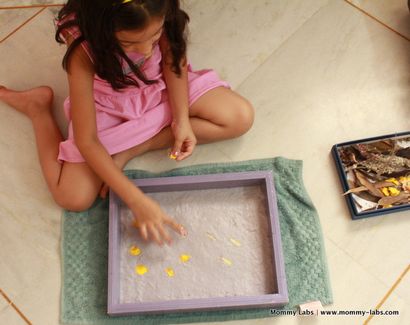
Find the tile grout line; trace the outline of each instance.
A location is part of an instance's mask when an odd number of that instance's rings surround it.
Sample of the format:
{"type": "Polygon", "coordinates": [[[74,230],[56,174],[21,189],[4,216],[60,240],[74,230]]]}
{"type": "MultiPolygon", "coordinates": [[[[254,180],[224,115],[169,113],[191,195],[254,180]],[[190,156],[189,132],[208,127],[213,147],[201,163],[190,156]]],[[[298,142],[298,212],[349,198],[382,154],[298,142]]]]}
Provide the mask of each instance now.
{"type": "Polygon", "coordinates": [[[32,325],[32,324],[28,319],[20,310],[10,299],[4,292],[0,287],[0,295],[4,297],[4,298],[7,302],[19,315],[28,325],[32,325]]]}
{"type": "Polygon", "coordinates": [[[10,37],[19,30],[33,19],[38,15],[44,11],[47,7],[42,7],[42,9],[41,9],[19,26],[16,28],[2,39],[0,40],[0,44],[2,43],[10,37]]]}
{"type": "MultiPolygon", "coordinates": [[[[409,264],[404,271],[403,271],[395,282],[382,299],[375,308],[375,310],[379,310],[382,305],[384,304],[391,294],[394,291],[401,281],[403,279],[410,269],[410,264],[409,264]]],[[[374,316],[375,315],[371,315],[364,321],[363,325],[367,325],[374,316]]]]}
{"type": "Polygon", "coordinates": [[[4,10],[21,9],[28,9],[35,8],[52,7],[61,7],[65,5],[63,4],[46,4],[40,5],[42,4],[38,4],[36,5],[18,6],[0,7],[0,10],[4,10]]]}
{"type": "Polygon", "coordinates": [[[358,10],[370,18],[374,20],[383,26],[396,34],[401,37],[408,41],[410,41],[410,38],[402,34],[386,24],[379,19],[367,12],[363,9],[358,6],[349,0],[344,0],[346,3],[350,5],[354,8],[358,10]]]}

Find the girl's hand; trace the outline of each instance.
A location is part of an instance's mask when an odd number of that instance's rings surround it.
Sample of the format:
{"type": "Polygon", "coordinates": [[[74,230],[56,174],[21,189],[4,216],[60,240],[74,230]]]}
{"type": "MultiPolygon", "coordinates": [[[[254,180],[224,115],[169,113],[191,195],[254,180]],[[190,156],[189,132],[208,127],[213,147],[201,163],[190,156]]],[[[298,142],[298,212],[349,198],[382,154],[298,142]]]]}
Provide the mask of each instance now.
{"type": "Polygon", "coordinates": [[[172,241],[170,236],[164,226],[166,225],[179,234],[183,236],[187,235],[186,229],[172,218],[165,214],[158,204],[153,200],[146,196],[143,201],[137,202],[134,207],[129,206],[135,217],[135,224],[144,240],[154,240],[158,245],[163,245],[164,241],[169,245],[172,241]]]}
{"type": "Polygon", "coordinates": [[[190,122],[188,118],[178,121],[173,121],[171,125],[175,140],[174,145],[172,149],[170,154],[170,158],[179,161],[183,160],[191,155],[196,145],[197,140],[191,126],[190,122]]]}

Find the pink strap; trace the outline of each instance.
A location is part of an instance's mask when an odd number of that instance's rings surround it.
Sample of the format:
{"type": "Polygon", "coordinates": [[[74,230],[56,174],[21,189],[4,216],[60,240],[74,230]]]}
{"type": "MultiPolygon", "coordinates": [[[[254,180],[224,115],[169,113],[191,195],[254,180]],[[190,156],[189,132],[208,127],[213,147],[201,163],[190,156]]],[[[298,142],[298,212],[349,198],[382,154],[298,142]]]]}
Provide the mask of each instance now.
{"type": "MultiPolygon", "coordinates": [[[[77,39],[78,38],[82,35],[80,30],[78,26],[76,24],[72,26],[64,29],[64,32],[67,32],[73,39],[77,39]]],[[[80,43],[82,47],[92,62],[93,62],[93,58],[91,50],[87,41],[84,41],[80,43]]],[[[60,21],[56,20],[55,23],[56,27],[58,27],[74,18],[74,14],[71,14],[60,21]]],[[[61,37],[67,45],[67,41],[62,32],[61,37]]]]}

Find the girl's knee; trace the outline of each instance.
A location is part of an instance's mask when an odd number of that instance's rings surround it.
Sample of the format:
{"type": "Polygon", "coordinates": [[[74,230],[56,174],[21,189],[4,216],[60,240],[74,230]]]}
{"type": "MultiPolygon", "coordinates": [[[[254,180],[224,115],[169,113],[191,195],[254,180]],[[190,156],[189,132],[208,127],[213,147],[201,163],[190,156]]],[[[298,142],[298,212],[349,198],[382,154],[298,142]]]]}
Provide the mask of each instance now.
{"type": "Polygon", "coordinates": [[[96,194],[87,193],[83,193],[82,191],[78,191],[73,193],[63,193],[61,192],[54,195],[54,199],[57,204],[61,207],[67,210],[76,212],[80,212],[86,210],[90,208],[94,202],[96,198],[96,194]]]}
{"type": "Polygon", "coordinates": [[[77,212],[89,209],[93,204],[101,188],[101,181],[91,170],[86,164],[64,163],[59,182],[57,186],[51,189],[55,202],[64,209],[77,212]]]}
{"type": "Polygon", "coordinates": [[[236,111],[234,122],[232,126],[234,129],[235,136],[240,136],[244,134],[248,131],[249,131],[253,124],[254,120],[254,115],[255,115],[253,106],[251,104],[248,100],[244,99],[243,99],[240,104],[236,111]]]}

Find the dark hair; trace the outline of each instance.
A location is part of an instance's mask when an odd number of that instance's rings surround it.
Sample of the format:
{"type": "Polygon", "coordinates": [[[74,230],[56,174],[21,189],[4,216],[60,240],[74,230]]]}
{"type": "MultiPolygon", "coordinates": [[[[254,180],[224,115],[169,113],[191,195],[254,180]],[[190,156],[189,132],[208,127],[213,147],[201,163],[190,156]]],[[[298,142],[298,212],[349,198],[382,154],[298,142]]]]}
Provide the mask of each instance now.
{"type": "Polygon", "coordinates": [[[67,28],[77,25],[82,35],[73,41],[67,50],[62,62],[63,68],[67,71],[69,67],[69,60],[74,49],[85,40],[89,45],[96,74],[101,78],[109,82],[114,89],[118,90],[132,85],[139,86],[138,80],[128,75],[124,74],[121,59],[125,60],[134,74],[145,84],[152,84],[157,80],[148,80],[137,66],[127,56],[119,44],[115,36],[115,31],[139,29],[144,28],[150,21],[151,17],[165,17],[164,31],[169,43],[169,49],[172,55],[172,70],[179,75],[181,74],[181,60],[185,59],[186,53],[186,26],[190,18],[180,7],[179,0],[133,0],[125,3],[121,0],[68,0],[67,4],[60,10],[57,18],[60,22],[66,18],[72,16],[57,27],[55,38],[57,42],[64,43],[61,33],[67,28]]]}

